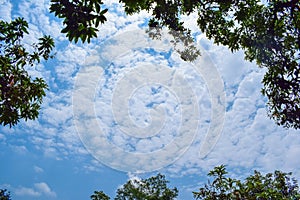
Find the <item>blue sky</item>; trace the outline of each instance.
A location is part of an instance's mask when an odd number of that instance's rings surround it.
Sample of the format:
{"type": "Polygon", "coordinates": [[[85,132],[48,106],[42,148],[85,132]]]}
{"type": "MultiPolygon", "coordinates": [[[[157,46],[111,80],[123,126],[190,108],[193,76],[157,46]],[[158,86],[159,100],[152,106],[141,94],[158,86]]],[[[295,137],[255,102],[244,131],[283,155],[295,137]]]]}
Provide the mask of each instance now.
{"type": "Polygon", "coordinates": [[[113,197],[116,189],[128,180],[134,178],[147,178],[159,172],[165,174],[171,185],[179,188],[179,199],[191,199],[192,193],[207,181],[206,173],[216,165],[225,164],[233,177],[242,178],[256,169],[263,172],[270,172],[276,169],[293,173],[296,178],[300,178],[300,143],[299,131],[282,129],[268,118],[265,106],[266,100],[260,92],[264,69],[258,68],[255,64],[244,61],[242,52],[231,53],[224,47],[214,45],[200,33],[195,23],[195,14],[188,17],[183,16],[185,24],[192,29],[196,42],[202,54],[194,63],[188,63],[181,60],[179,55],[174,52],[168,35],[164,35],[161,41],[153,41],[146,36],[145,30],[149,14],[143,12],[137,15],[126,16],[121,5],[116,1],[104,1],[109,11],[106,16],[108,21],[99,28],[98,38],[92,40],[91,44],[70,43],[60,31],[63,23],[48,12],[49,4],[48,0],[16,1],[0,0],[0,8],[1,18],[8,21],[19,16],[24,17],[29,23],[29,35],[24,38],[26,44],[31,44],[44,34],[51,35],[56,41],[56,58],[50,61],[28,69],[31,75],[42,77],[46,80],[50,88],[44,100],[38,121],[23,122],[12,128],[0,126],[0,156],[2,161],[0,171],[0,187],[11,191],[13,199],[19,200],[34,199],[88,199],[94,190],[102,190],[113,197]]]}

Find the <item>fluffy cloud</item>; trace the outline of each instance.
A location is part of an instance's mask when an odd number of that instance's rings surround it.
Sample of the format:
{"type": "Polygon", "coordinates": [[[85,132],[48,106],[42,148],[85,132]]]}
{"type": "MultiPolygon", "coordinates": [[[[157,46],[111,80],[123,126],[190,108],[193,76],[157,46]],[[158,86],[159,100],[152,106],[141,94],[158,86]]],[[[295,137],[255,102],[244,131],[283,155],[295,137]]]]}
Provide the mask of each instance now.
{"type": "Polygon", "coordinates": [[[51,189],[45,182],[41,182],[39,183],[35,183],[34,185],[37,191],[38,191],[42,194],[46,195],[47,196],[51,196],[55,197],[56,195],[57,194],[53,191],[51,189]]]}
{"type": "Polygon", "coordinates": [[[33,188],[25,187],[19,187],[14,190],[16,191],[14,191],[17,196],[27,196],[38,197],[45,196],[52,197],[56,197],[56,193],[53,191],[51,189],[48,185],[48,184],[44,182],[39,182],[41,183],[35,183],[33,188]]]}
{"type": "Polygon", "coordinates": [[[19,196],[29,196],[36,197],[41,196],[41,193],[32,188],[22,187],[20,187],[15,190],[15,194],[19,196]]]}

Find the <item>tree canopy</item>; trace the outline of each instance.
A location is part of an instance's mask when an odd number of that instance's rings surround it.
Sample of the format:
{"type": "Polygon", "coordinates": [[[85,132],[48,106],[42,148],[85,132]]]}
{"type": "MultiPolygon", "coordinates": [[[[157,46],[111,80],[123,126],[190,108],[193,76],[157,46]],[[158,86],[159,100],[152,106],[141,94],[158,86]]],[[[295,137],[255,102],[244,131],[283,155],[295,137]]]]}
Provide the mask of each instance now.
{"type": "Polygon", "coordinates": [[[211,180],[196,192],[193,192],[195,198],[203,200],[238,200],[242,199],[255,200],[279,199],[283,200],[298,199],[300,198],[300,193],[298,185],[296,180],[291,177],[291,173],[285,173],[277,170],[273,173],[268,173],[264,175],[257,171],[254,171],[254,174],[247,177],[244,181],[232,178],[226,176],[227,172],[225,166],[221,165],[216,167],[208,173],[208,177],[213,177],[213,180],[211,180]]]}
{"type": "MultiPolygon", "coordinates": [[[[289,200],[295,200],[300,198],[300,192],[297,180],[292,177],[292,173],[287,173],[277,170],[272,173],[263,174],[258,171],[254,171],[254,173],[248,176],[244,180],[232,178],[228,175],[225,165],[220,165],[211,170],[208,174],[210,178],[206,184],[197,191],[192,192],[195,199],[204,200],[267,200],[271,199],[289,200]]],[[[162,174],[156,174],[158,175],[145,179],[136,179],[130,180],[120,187],[116,192],[115,200],[172,200],[177,199],[179,190],[175,187],[170,189],[167,184],[169,183],[162,174]]],[[[102,191],[95,191],[89,198],[93,200],[107,200],[112,199],[102,191]]],[[[0,200],[10,200],[10,193],[5,189],[0,189],[0,200]]]]}
{"type": "Polygon", "coordinates": [[[0,200],[11,200],[10,193],[11,192],[9,192],[5,189],[0,189],[0,200]]]}
{"type": "Polygon", "coordinates": [[[89,197],[93,200],[110,200],[110,197],[106,195],[103,191],[94,191],[94,194],[89,197]]]}
{"type": "Polygon", "coordinates": [[[139,179],[130,180],[120,188],[117,190],[117,194],[115,198],[115,200],[171,200],[176,198],[178,194],[178,192],[177,188],[168,188],[167,185],[168,181],[166,180],[164,175],[160,174],[156,176],[145,179],[137,180],[139,179]]]}
{"type": "Polygon", "coordinates": [[[264,5],[258,0],[229,0],[225,1],[213,0],[198,1],[192,0],[177,0],[173,1],[165,0],[141,0],[135,1],[125,0],[121,0],[125,5],[125,11],[129,14],[137,13],[143,10],[152,11],[152,18],[149,22],[149,26],[164,26],[177,31],[189,32],[188,26],[187,29],[181,19],[181,15],[188,15],[193,12],[197,12],[198,16],[197,23],[200,29],[209,39],[213,39],[214,43],[223,45],[228,47],[231,51],[244,50],[246,59],[250,61],[255,61],[261,67],[266,67],[267,71],[262,82],[264,86],[262,90],[262,94],[268,97],[268,104],[269,116],[275,120],[277,124],[288,128],[292,127],[296,129],[300,129],[300,69],[299,64],[300,54],[300,2],[297,0],[286,1],[282,0],[269,1],[264,5]]]}
{"type": "MultiPolygon", "coordinates": [[[[177,188],[168,188],[167,183],[169,182],[165,179],[165,175],[159,174],[158,175],[151,177],[147,179],[142,179],[140,180],[136,179],[130,180],[117,190],[115,200],[172,200],[177,198],[178,192],[177,188]]],[[[102,191],[95,191],[93,195],[91,197],[92,200],[109,200],[110,198],[102,191]]]]}
{"type": "Polygon", "coordinates": [[[29,24],[22,18],[18,18],[10,22],[0,21],[0,64],[1,68],[0,75],[0,124],[12,126],[18,123],[20,119],[33,119],[37,118],[42,100],[45,95],[45,90],[47,89],[47,85],[43,79],[38,77],[32,78],[27,72],[26,67],[32,67],[41,61],[41,59],[47,60],[51,57],[50,53],[54,45],[54,40],[49,36],[40,37],[37,44],[32,44],[33,51],[28,51],[22,42],[24,34],[29,34],[27,30],[29,24]]]}
{"type": "MultiPolygon", "coordinates": [[[[126,13],[130,15],[145,10],[153,15],[149,22],[149,27],[161,28],[166,27],[173,31],[178,31],[188,38],[182,43],[188,42],[189,48],[183,52],[183,60],[192,61],[201,54],[190,45],[191,32],[182,20],[182,15],[198,14],[197,22],[199,29],[203,33],[216,44],[227,46],[232,51],[244,50],[245,54],[245,59],[256,62],[258,66],[268,69],[262,81],[263,85],[262,92],[268,99],[267,105],[269,116],[279,125],[289,128],[300,129],[300,75],[299,71],[300,43],[300,2],[296,0],[269,0],[264,4],[259,0],[206,0],[202,1],[190,0],[120,0],[126,13]]],[[[1,112],[0,120],[1,124],[15,125],[20,118],[33,119],[37,117],[44,90],[46,86],[43,79],[30,80],[23,65],[31,65],[36,62],[40,62],[40,56],[47,60],[49,56],[49,51],[55,46],[50,36],[45,37],[35,46],[36,51],[29,53],[20,43],[24,33],[27,33],[27,22],[18,19],[10,23],[1,21],[1,112]],[[12,75],[7,66],[16,66],[19,70],[12,75]],[[25,95],[25,100],[18,99],[20,94],[25,95]],[[14,87],[11,87],[11,80],[14,80],[14,87]],[[22,85],[20,79],[22,73],[26,78],[22,77],[22,85]],[[13,98],[8,101],[8,97],[13,98]]],[[[107,8],[103,9],[103,0],[51,0],[50,11],[63,20],[64,28],[60,31],[65,34],[70,41],[78,42],[78,40],[90,42],[91,38],[96,37],[99,25],[106,22],[107,8]]],[[[183,38],[177,37],[176,39],[183,40],[183,38]]]]}
{"type": "MultiPolygon", "coordinates": [[[[270,199],[291,200],[291,199],[295,200],[300,198],[300,193],[297,181],[291,177],[292,173],[286,173],[277,170],[273,173],[262,174],[261,172],[257,171],[247,177],[243,180],[232,178],[229,177],[225,165],[220,165],[211,170],[208,174],[208,176],[213,179],[209,179],[207,184],[200,188],[199,191],[194,191],[193,195],[195,199],[204,200],[265,200],[270,199]]],[[[130,180],[117,190],[115,200],[169,200],[176,199],[178,194],[177,188],[169,189],[166,184],[165,176],[158,174],[158,175],[147,179],[137,180],[130,180]]],[[[109,200],[110,198],[102,191],[98,192],[96,190],[90,198],[94,200],[109,200]]]]}
{"type": "Polygon", "coordinates": [[[81,1],[75,0],[70,1],[68,0],[51,0],[50,12],[53,12],[57,17],[65,19],[63,20],[64,28],[60,31],[66,34],[70,41],[75,41],[76,44],[79,38],[83,43],[87,40],[88,44],[91,38],[97,37],[97,33],[99,24],[105,22],[107,18],[103,15],[109,10],[107,9],[101,10],[101,5],[104,3],[100,0],[79,0],[81,1]]]}

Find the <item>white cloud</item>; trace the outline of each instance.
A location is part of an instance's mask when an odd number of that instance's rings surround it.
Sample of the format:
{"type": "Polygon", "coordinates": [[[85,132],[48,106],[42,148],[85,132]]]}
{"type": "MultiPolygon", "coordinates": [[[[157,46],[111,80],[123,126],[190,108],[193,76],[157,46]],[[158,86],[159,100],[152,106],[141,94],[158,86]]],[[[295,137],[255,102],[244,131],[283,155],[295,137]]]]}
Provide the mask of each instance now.
{"type": "Polygon", "coordinates": [[[2,142],[6,140],[6,139],[5,135],[0,133],[0,141],[2,142]]]}
{"type": "Polygon", "coordinates": [[[275,125],[274,121],[268,118],[266,107],[266,98],[261,95],[260,90],[262,86],[260,82],[266,69],[261,69],[253,64],[244,61],[242,51],[235,54],[231,53],[223,47],[213,46],[206,40],[207,49],[217,66],[225,82],[227,95],[226,99],[228,108],[225,121],[223,132],[216,146],[210,154],[204,159],[199,159],[198,153],[200,145],[196,142],[202,139],[197,136],[194,143],[186,153],[176,162],[166,170],[173,174],[179,175],[194,174],[200,174],[204,171],[206,173],[216,165],[227,164],[236,174],[243,175],[245,170],[249,170],[258,169],[265,172],[271,172],[276,169],[287,171],[293,171],[295,177],[299,177],[300,172],[299,163],[295,157],[299,152],[299,143],[294,141],[299,141],[300,137],[299,132],[292,130],[287,130],[275,125]]]}
{"type": "Polygon", "coordinates": [[[10,145],[11,149],[18,154],[26,154],[28,151],[26,147],[27,146],[21,145],[10,145]]]}
{"type": "MultiPolygon", "coordinates": [[[[204,86],[206,82],[196,77],[192,77],[190,83],[195,88],[200,107],[201,114],[199,132],[190,148],[183,156],[166,170],[175,175],[196,174],[202,171],[206,172],[214,166],[220,164],[226,164],[235,168],[244,168],[248,169],[259,168],[263,170],[284,169],[292,169],[296,175],[300,175],[299,163],[296,158],[299,153],[299,144],[295,142],[300,140],[300,135],[278,127],[267,117],[265,106],[266,99],[260,95],[261,81],[265,70],[257,68],[255,64],[244,61],[243,51],[232,53],[226,48],[214,45],[201,34],[196,36],[198,43],[205,48],[207,53],[211,56],[225,83],[227,109],[224,129],[219,141],[211,153],[204,159],[199,158],[199,150],[204,137],[209,127],[211,106],[210,97],[204,86]]],[[[97,125],[107,132],[114,130],[110,99],[114,90],[115,85],[114,81],[122,78],[129,70],[138,65],[150,64],[155,65],[168,63],[162,55],[152,55],[144,52],[140,54],[137,49],[124,52],[127,43],[110,44],[105,40],[135,28],[140,24],[144,23],[145,19],[150,14],[144,13],[127,17],[121,12],[123,8],[115,1],[109,1],[107,5],[113,6],[115,10],[107,15],[108,21],[101,26],[98,39],[93,39],[93,44],[85,45],[79,45],[69,44],[58,49],[56,61],[60,64],[50,69],[46,67],[35,73],[47,78],[53,91],[48,92],[41,111],[39,120],[17,127],[14,131],[1,127],[1,132],[15,132],[28,135],[27,140],[46,155],[60,159],[79,155],[84,156],[88,154],[83,146],[73,124],[72,92],[74,79],[80,67],[85,64],[91,65],[93,60],[85,60],[86,56],[100,55],[104,58],[115,58],[107,61],[118,66],[124,64],[124,68],[102,66],[112,76],[106,80],[100,80],[97,85],[105,85],[101,90],[101,95],[95,105],[95,111],[100,120],[97,125]],[[114,44],[116,48],[111,48],[114,44]]],[[[65,37],[58,33],[61,26],[59,22],[50,19],[46,13],[45,2],[37,0],[33,3],[28,1],[19,6],[21,14],[32,22],[30,28],[33,33],[27,38],[28,42],[34,41],[43,33],[49,32],[55,37],[59,38],[58,43],[66,41],[65,37]],[[27,12],[34,8],[35,12],[27,12]]],[[[143,153],[154,149],[153,144],[162,144],[168,142],[169,137],[165,137],[165,141],[154,137],[152,141],[141,140],[136,147],[143,153]],[[153,140],[160,140],[157,143],[153,140]]],[[[139,122],[149,117],[143,106],[148,98],[144,95],[140,95],[145,101],[138,102],[133,109],[139,122]]],[[[113,136],[114,142],[126,150],[130,150],[128,143],[136,142],[116,131],[113,136]]],[[[194,31],[197,30],[193,19],[186,18],[185,23],[193,26],[194,31]]],[[[25,193],[37,194],[37,189],[23,188],[25,193]]],[[[94,163],[86,164],[84,168],[95,172],[94,163]]],[[[176,103],[168,106],[164,103],[163,108],[172,108],[176,103]]],[[[134,35],[129,39],[138,41],[139,37],[134,35]]],[[[178,121],[174,121],[170,126],[178,127],[178,121]]],[[[45,185],[41,184],[37,186],[46,189],[45,185]]],[[[138,165],[145,160],[137,160],[138,165]]],[[[1,1],[6,3],[10,10],[8,1],[1,1]]],[[[99,64],[99,60],[95,59],[95,63],[99,64]]],[[[82,105],[80,109],[84,109],[86,105],[82,105]]],[[[171,59],[177,61],[173,55],[171,59]]],[[[165,46],[170,48],[169,43],[165,46]]]]}
{"type": "MultiPolygon", "coordinates": [[[[130,181],[134,186],[138,187],[138,183],[141,183],[142,178],[138,176],[140,175],[133,173],[127,173],[128,179],[127,181],[130,181]]],[[[123,186],[121,185],[117,188],[121,188],[123,186]]]]}
{"type": "Polygon", "coordinates": [[[34,166],[34,171],[37,173],[43,173],[44,171],[41,167],[37,166],[34,166]]]}
{"type": "Polygon", "coordinates": [[[55,197],[56,195],[57,194],[53,191],[51,189],[45,182],[41,182],[39,183],[35,183],[34,185],[37,190],[41,193],[47,196],[50,196],[55,197]]]}
{"type": "Polygon", "coordinates": [[[1,12],[0,20],[3,20],[8,22],[11,21],[11,17],[12,5],[9,0],[0,0],[0,14],[1,12]]]}
{"type": "Polygon", "coordinates": [[[41,193],[32,188],[22,187],[18,187],[20,188],[15,189],[15,194],[18,196],[28,196],[37,197],[41,196],[41,193]]]}
{"type": "Polygon", "coordinates": [[[56,193],[53,191],[51,189],[48,185],[48,184],[44,182],[39,182],[41,183],[35,183],[33,188],[20,186],[21,187],[16,188],[14,191],[17,196],[24,196],[39,197],[43,196],[56,197],[56,193]]]}
{"type": "MultiPolygon", "coordinates": [[[[97,172],[98,172],[102,171],[103,167],[103,165],[97,160],[93,160],[90,162],[88,162],[83,165],[83,170],[84,169],[86,173],[97,172]]],[[[82,169],[78,169],[81,170],[82,170],[82,169]]]]}

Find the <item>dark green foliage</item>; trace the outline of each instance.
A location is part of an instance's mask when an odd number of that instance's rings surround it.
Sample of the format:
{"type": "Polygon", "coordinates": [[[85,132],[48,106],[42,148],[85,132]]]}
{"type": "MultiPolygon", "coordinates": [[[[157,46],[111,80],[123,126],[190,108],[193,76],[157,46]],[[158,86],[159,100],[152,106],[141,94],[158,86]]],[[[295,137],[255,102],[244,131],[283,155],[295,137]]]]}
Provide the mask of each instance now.
{"type": "Polygon", "coordinates": [[[128,14],[133,14],[141,11],[142,10],[153,11],[152,17],[149,21],[149,30],[147,31],[152,39],[159,39],[161,28],[166,27],[170,29],[169,34],[173,36],[174,40],[172,41],[176,52],[178,52],[182,59],[190,62],[195,61],[198,56],[200,55],[200,51],[194,46],[194,40],[191,35],[191,31],[183,26],[183,22],[180,22],[180,13],[189,13],[193,10],[191,7],[191,1],[187,2],[183,2],[179,0],[166,0],[156,0],[158,1],[150,0],[140,0],[136,1],[128,0],[120,0],[120,2],[125,3],[125,12],[128,14]],[[178,48],[179,44],[183,44],[183,49],[178,48]]]}
{"type": "Polygon", "coordinates": [[[183,26],[183,22],[180,22],[180,16],[181,12],[180,12],[183,5],[181,0],[139,0],[135,1],[129,0],[121,0],[119,1],[125,3],[125,9],[126,13],[131,14],[139,12],[142,10],[152,11],[152,17],[149,22],[149,26],[152,27],[160,27],[165,26],[175,31],[186,31],[187,29],[183,26]]]}
{"type": "Polygon", "coordinates": [[[106,195],[103,191],[94,191],[94,194],[89,197],[93,200],[109,200],[110,198],[110,197],[106,195]]]}
{"type": "Polygon", "coordinates": [[[34,66],[35,64],[40,62],[41,57],[46,60],[52,57],[50,52],[54,46],[53,40],[49,35],[39,39],[38,43],[32,45],[34,52],[28,52],[22,44],[22,39],[24,34],[28,34],[27,30],[28,26],[27,22],[22,18],[18,18],[9,23],[8,22],[0,21],[0,69],[1,67],[0,76],[0,125],[8,125],[12,126],[18,123],[20,119],[34,119],[38,117],[38,111],[44,95],[45,97],[45,89],[47,89],[47,85],[43,79],[39,78],[31,78],[25,68],[25,67],[34,66]]]}
{"type": "Polygon", "coordinates": [[[277,124],[288,128],[292,127],[296,129],[300,129],[300,77],[299,68],[300,34],[300,2],[297,0],[286,1],[282,0],[269,1],[267,5],[260,4],[260,0],[227,0],[223,1],[215,0],[198,1],[192,0],[139,0],[135,1],[127,0],[119,0],[125,4],[125,11],[129,14],[140,12],[142,10],[152,11],[152,18],[149,23],[149,27],[160,27],[165,26],[172,30],[180,31],[185,35],[189,35],[189,29],[184,27],[181,17],[182,14],[189,14],[194,11],[198,12],[198,25],[201,31],[205,33],[208,38],[213,39],[215,43],[227,46],[232,51],[245,50],[245,58],[250,61],[255,61],[259,66],[268,68],[263,80],[264,87],[262,92],[268,99],[269,116],[275,120],[277,124]]]}
{"type": "MultiPolygon", "coordinates": [[[[291,177],[291,173],[285,173],[277,170],[276,172],[263,175],[259,171],[254,171],[254,174],[247,177],[244,181],[228,177],[226,169],[224,165],[216,167],[208,173],[208,177],[212,177],[204,187],[199,189],[199,191],[193,193],[195,199],[208,200],[278,200],[276,199],[285,200],[298,200],[300,197],[300,191],[296,180],[291,177]]],[[[114,200],[169,200],[176,199],[178,194],[177,188],[171,189],[167,187],[168,180],[167,182],[164,175],[158,174],[157,176],[146,179],[129,181],[117,190],[117,194],[114,200]]],[[[94,200],[109,200],[110,198],[101,191],[99,192],[95,191],[91,198],[94,200]]]]}
{"type": "Polygon", "coordinates": [[[178,192],[177,188],[170,189],[167,186],[168,181],[166,180],[164,175],[158,174],[157,176],[148,178],[149,179],[135,180],[130,180],[119,189],[117,191],[117,196],[116,194],[115,200],[171,200],[176,198],[178,194],[178,192]]]}
{"type": "MultiPolygon", "coordinates": [[[[174,49],[181,55],[182,59],[189,61],[193,61],[201,54],[195,47],[191,45],[191,34],[189,29],[185,27],[181,19],[182,14],[188,15],[194,12],[198,12],[198,17],[197,22],[200,29],[208,38],[213,39],[215,43],[227,46],[231,51],[244,50],[246,59],[250,61],[255,61],[259,66],[268,68],[262,81],[263,85],[262,94],[268,97],[268,104],[269,116],[275,120],[277,124],[289,128],[291,127],[296,129],[300,129],[300,77],[299,73],[300,28],[300,2],[297,0],[286,1],[282,0],[269,1],[267,5],[263,5],[259,0],[207,0],[203,1],[189,0],[120,0],[120,3],[124,3],[124,7],[127,14],[133,14],[145,10],[152,13],[152,17],[149,22],[149,27],[154,28],[159,31],[163,27],[168,27],[172,32],[170,33],[180,32],[180,37],[174,36],[174,44],[190,42],[185,49],[174,49]]],[[[87,39],[88,43],[92,37],[96,37],[96,33],[99,23],[103,23],[107,20],[104,15],[108,9],[101,10],[102,1],[96,0],[52,0],[50,11],[60,18],[64,18],[63,22],[65,26],[62,32],[67,34],[70,41],[74,40],[76,43],[80,38],[84,43],[87,39]]],[[[152,28],[148,35],[155,35],[152,28]]]]}
{"type": "Polygon", "coordinates": [[[270,1],[267,6],[260,4],[258,0],[248,0],[246,1],[232,0],[230,1],[221,1],[217,3],[212,3],[213,1],[199,6],[199,17],[198,22],[200,29],[204,32],[218,44],[226,45],[233,51],[241,49],[245,50],[245,56],[246,60],[255,61],[259,66],[268,68],[263,80],[264,87],[261,92],[268,97],[269,116],[274,119],[278,125],[282,125],[287,128],[292,127],[296,129],[300,129],[300,69],[299,65],[300,35],[300,5],[299,1],[270,1]]]}
{"type": "MultiPolygon", "coordinates": [[[[148,35],[156,37],[163,26],[169,28],[174,38],[175,49],[181,56],[183,60],[194,61],[201,53],[192,45],[193,41],[190,30],[184,26],[181,18],[183,14],[188,15],[193,12],[198,12],[197,22],[200,29],[204,33],[217,44],[226,45],[231,51],[244,50],[246,60],[254,61],[260,66],[268,69],[262,81],[263,85],[262,94],[268,97],[268,108],[269,116],[274,119],[277,124],[289,128],[300,129],[300,47],[300,2],[296,0],[287,1],[283,0],[269,1],[267,5],[260,4],[260,0],[208,0],[204,1],[188,0],[119,0],[124,4],[125,10],[128,14],[139,13],[142,9],[152,13],[152,18],[149,22],[150,30],[148,35]],[[187,44],[184,49],[176,48],[180,43],[187,44]]],[[[18,19],[10,23],[1,21],[0,28],[1,56],[0,60],[1,68],[1,75],[0,79],[1,85],[1,113],[0,120],[1,124],[15,125],[19,118],[30,119],[36,118],[46,84],[42,79],[31,80],[24,69],[24,65],[31,65],[35,62],[40,62],[40,57],[48,60],[50,51],[54,45],[51,37],[43,37],[38,44],[34,45],[35,51],[30,53],[20,44],[20,40],[27,31],[27,24],[24,20],[18,19]],[[14,70],[11,66],[18,66],[14,70]],[[24,96],[21,100],[19,95],[24,96]],[[21,85],[25,87],[16,87],[21,85]]],[[[106,22],[105,14],[107,9],[101,10],[102,0],[51,0],[50,11],[60,18],[64,18],[62,32],[66,34],[70,41],[78,42],[79,39],[89,42],[91,38],[96,37],[99,24],[106,22]]]]}
{"type": "Polygon", "coordinates": [[[104,15],[107,11],[107,9],[101,10],[101,5],[104,3],[100,0],[51,0],[50,12],[53,12],[57,17],[65,19],[63,20],[64,27],[61,32],[66,34],[66,35],[70,41],[75,41],[76,44],[80,38],[83,43],[87,40],[88,44],[91,38],[97,37],[97,33],[99,24],[106,22],[106,18],[104,15]]]}
{"type": "Polygon", "coordinates": [[[205,200],[247,200],[267,200],[271,199],[292,200],[300,198],[300,193],[298,185],[295,179],[290,179],[291,173],[285,173],[278,171],[264,175],[257,171],[254,172],[254,175],[251,175],[244,181],[239,180],[226,177],[227,172],[224,165],[216,167],[213,170],[209,172],[208,176],[213,177],[213,180],[208,182],[203,188],[200,188],[198,192],[193,192],[195,198],[205,200]]]}
{"type": "MultiPolygon", "coordinates": [[[[158,174],[158,175],[147,179],[137,180],[131,180],[126,183],[120,188],[117,191],[116,197],[113,199],[118,200],[172,200],[177,198],[178,192],[177,188],[170,189],[167,186],[168,181],[166,180],[164,175],[158,174]]],[[[100,192],[96,191],[95,191],[93,195],[91,197],[92,200],[109,200],[110,198],[105,194],[101,191],[100,192]]]]}
{"type": "Polygon", "coordinates": [[[10,192],[9,192],[5,189],[0,189],[0,200],[11,200],[10,196],[10,192]]]}

